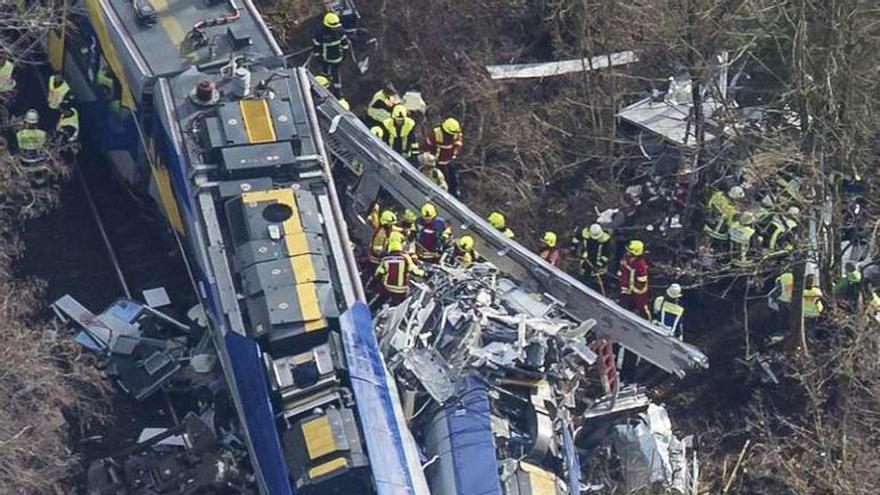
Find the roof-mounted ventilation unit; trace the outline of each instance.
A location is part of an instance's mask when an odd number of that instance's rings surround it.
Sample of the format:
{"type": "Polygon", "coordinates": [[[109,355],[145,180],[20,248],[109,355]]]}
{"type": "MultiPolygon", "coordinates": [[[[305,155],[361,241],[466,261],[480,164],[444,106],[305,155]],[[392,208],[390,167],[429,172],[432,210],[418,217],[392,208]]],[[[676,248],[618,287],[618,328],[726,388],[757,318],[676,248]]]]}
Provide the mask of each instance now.
{"type": "Polygon", "coordinates": [[[139,25],[146,27],[150,27],[156,24],[157,20],[157,12],[150,2],[147,0],[133,0],[132,5],[135,11],[135,16],[139,25]]]}

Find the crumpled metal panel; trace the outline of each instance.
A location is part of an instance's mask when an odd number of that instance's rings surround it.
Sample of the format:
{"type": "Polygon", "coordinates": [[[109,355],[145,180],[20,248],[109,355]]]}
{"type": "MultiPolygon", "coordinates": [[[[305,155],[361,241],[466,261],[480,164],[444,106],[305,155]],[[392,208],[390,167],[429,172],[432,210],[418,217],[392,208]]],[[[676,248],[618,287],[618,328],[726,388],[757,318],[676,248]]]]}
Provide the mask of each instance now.
{"type": "Polygon", "coordinates": [[[393,399],[390,392],[384,365],[373,330],[371,315],[367,306],[359,301],[341,316],[339,322],[353,392],[368,454],[375,487],[378,495],[419,495],[414,486],[404,448],[404,436],[395,417],[393,399]]]}

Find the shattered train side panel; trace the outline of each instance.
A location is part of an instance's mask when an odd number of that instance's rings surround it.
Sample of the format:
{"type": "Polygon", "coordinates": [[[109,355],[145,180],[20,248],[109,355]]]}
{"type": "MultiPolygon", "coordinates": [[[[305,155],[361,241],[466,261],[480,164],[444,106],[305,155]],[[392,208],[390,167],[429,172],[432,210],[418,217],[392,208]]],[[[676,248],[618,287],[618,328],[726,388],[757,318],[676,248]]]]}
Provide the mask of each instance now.
{"type": "Polygon", "coordinates": [[[508,239],[488,224],[484,219],[458,200],[438,187],[371,133],[358,118],[340,107],[336,99],[313,81],[312,87],[326,144],[332,155],[360,177],[343,194],[353,236],[363,243],[369,242],[370,230],[368,223],[361,221],[381,188],[404,206],[418,211],[424,202],[431,201],[436,205],[439,213],[451,223],[455,235],[470,234],[475,240],[475,249],[502,272],[517,279],[523,286],[535,292],[547,294],[561,305],[565,312],[580,321],[596,319],[598,336],[610,338],[662,369],[682,377],[688,369],[708,366],[708,358],[695,347],[672,337],[665,336],[650,322],[638,317],[584,285],[566,273],[550,265],[518,243],[508,239]]]}
{"type": "Polygon", "coordinates": [[[487,387],[478,377],[466,376],[460,384],[459,400],[451,402],[439,410],[430,421],[425,434],[425,446],[428,459],[437,458],[426,470],[432,495],[502,495],[501,483],[490,417],[490,405],[487,387]]]}

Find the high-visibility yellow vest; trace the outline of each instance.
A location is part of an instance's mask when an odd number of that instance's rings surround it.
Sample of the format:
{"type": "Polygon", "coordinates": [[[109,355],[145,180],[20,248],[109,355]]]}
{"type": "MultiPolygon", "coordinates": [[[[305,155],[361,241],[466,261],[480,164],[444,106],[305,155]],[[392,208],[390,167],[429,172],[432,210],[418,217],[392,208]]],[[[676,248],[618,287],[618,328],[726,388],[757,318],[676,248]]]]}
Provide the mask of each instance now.
{"type": "Polygon", "coordinates": [[[71,108],[72,113],[70,116],[66,117],[62,115],[56,127],[56,132],[62,132],[63,128],[67,128],[72,129],[72,131],[68,139],[68,142],[73,142],[78,139],[79,125],[79,116],[76,108],[71,108]]]}
{"type": "MultiPolygon", "coordinates": [[[[383,125],[385,132],[386,141],[390,147],[405,157],[411,156],[413,152],[410,139],[415,123],[414,119],[408,117],[405,118],[402,126],[398,129],[393,118],[388,118],[383,121],[383,125]]],[[[417,141],[412,141],[413,145],[417,144],[417,141]]],[[[415,151],[417,152],[417,146],[415,151]]]]}
{"type": "Polygon", "coordinates": [[[368,105],[367,115],[375,121],[378,122],[384,122],[386,119],[391,118],[391,109],[400,102],[395,96],[386,95],[385,90],[383,89],[376,92],[371,99],[368,105]]]}
{"type": "Polygon", "coordinates": [[[778,302],[791,303],[793,290],[793,274],[790,272],[786,272],[776,278],[776,282],[779,286],[781,291],[777,298],[778,302]]]}
{"type": "Polygon", "coordinates": [[[803,295],[803,314],[804,318],[818,318],[821,314],[824,308],[823,304],[820,299],[823,295],[822,290],[817,287],[812,287],[814,288],[804,290],[803,295]]]}
{"type": "Polygon", "coordinates": [[[54,74],[49,78],[48,91],[48,107],[54,110],[58,110],[70,90],[68,83],[65,80],[61,85],[56,87],[55,83],[56,79],[54,74]]]}
{"type": "Polygon", "coordinates": [[[14,65],[11,61],[7,59],[5,63],[0,68],[0,92],[5,92],[13,90],[16,86],[16,82],[13,77],[12,72],[13,74],[14,65]]]}
{"type": "Polygon", "coordinates": [[[656,323],[668,329],[670,334],[679,334],[681,320],[685,311],[684,307],[680,305],[674,300],[670,300],[661,295],[655,298],[653,305],[654,314],[656,323]]]}
{"type": "Polygon", "coordinates": [[[23,129],[17,132],[16,136],[19,150],[33,152],[42,150],[46,142],[46,135],[45,131],[38,129],[23,129]]]}
{"type": "Polygon", "coordinates": [[[749,250],[751,246],[751,240],[755,233],[754,228],[738,223],[734,223],[729,230],[728,234],[731,245],[731,252],[732,262],[740,267],[750,263],[749,256],[749,250]]]}

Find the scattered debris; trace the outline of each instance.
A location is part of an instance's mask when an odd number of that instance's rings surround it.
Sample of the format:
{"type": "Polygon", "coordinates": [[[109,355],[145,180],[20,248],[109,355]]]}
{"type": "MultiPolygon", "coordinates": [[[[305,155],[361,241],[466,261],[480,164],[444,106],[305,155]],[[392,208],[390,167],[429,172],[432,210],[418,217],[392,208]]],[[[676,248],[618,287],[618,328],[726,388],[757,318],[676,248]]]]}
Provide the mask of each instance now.
{"type": "Polygon", "coordinates": [[[638,56],[632,51],[626,51],[587,58],[552,62],[523,64],[499,65],[486,66],[492,79],[515,79],[549,77],[572,73],[595,70],[638,62],[638,56]]]}

